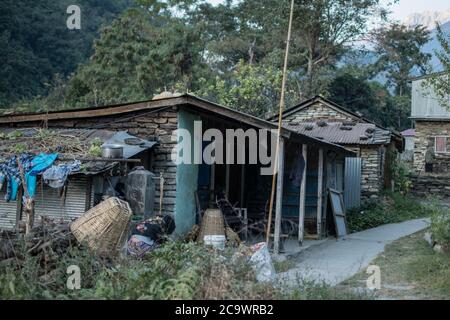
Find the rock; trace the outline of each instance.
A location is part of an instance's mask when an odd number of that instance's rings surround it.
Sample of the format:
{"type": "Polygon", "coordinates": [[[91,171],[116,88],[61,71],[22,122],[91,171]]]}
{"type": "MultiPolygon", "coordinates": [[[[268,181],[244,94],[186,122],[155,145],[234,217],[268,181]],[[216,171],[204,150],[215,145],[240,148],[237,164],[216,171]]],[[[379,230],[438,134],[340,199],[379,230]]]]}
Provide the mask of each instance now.
{"type": "Polygon", "coordinates": [[[432,238],[432,236],[431,232],[426,232],[424,235],[424,240],[425,240],[430,244],[428,245],[433,246],[435,243],[432,238]]]}

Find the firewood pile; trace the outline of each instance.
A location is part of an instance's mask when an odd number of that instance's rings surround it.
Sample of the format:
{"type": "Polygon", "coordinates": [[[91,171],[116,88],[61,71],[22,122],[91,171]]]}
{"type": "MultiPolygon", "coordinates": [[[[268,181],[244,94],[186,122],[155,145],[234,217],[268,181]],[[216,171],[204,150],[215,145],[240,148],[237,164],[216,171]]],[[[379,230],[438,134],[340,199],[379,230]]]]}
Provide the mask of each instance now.
{"type": "Polygon", "coordinates": [[[78,243],[69,229],[69,223],[55,221],[44,218],[33,227],[28,235],[25,235],[23,226],[20,227],[18,231],[0,231],[0,266],[12,263],[20,267],[21,262],[24,260],[26,255],[37,257],[42,267],[44,264],[48,269],[57,262],[60,257],[66,253],[69,248],[73,246],[78,246],[78,243]]]}

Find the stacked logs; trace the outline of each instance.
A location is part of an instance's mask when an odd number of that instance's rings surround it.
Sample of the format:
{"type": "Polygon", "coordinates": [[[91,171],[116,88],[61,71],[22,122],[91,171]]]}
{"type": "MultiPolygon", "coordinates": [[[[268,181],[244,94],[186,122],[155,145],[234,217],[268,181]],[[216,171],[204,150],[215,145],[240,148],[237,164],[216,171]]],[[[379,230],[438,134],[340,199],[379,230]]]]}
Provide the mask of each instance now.
{"type": "Polygon", "coordinates": [[[18,231],[0,231],[0,266],[12,263],[19,267],[24,260],[26,255],[30,255],[38,258],[40,265],[49,268],[56,263],[61,256],[66,253],[69,248],[73,246],[79,246],[69,228],[69,223],[61,222],[57,222],[44,218],[31,229],[26,236],[24,232],[25,227],[21,225],[18,231]]]}

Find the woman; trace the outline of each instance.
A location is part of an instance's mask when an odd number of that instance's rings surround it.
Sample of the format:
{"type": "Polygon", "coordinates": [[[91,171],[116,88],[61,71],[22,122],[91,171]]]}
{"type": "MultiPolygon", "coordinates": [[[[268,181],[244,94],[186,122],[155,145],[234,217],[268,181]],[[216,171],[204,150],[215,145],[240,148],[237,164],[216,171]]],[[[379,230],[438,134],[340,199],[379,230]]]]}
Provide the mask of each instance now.
{"type": "Polygon", "coordinates": [[[139,223],[132,231],[127,247],[127,253],[132,256],[140,258],[144,256],[148,252],[157,248],[165,241],[167,237],[175,231],[175,223],[173,217],[169,215],[165,215],[163,216],[156,216],[139,223]]]}

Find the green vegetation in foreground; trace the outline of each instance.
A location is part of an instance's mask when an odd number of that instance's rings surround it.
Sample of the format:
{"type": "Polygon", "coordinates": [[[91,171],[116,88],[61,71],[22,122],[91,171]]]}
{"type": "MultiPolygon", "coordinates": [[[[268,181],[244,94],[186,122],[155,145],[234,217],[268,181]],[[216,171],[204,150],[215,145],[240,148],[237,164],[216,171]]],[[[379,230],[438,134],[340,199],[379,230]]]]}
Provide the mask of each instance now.
{"type": "Polygon", "coordinates": [[[104,260],[86,250],[72,248],[62,255],[55,265],[46,265],[42,262],[44,257],[32,257],[19,247],[16,252],[20,258],[0,261],[0,299],[174,299],[362,299],[367,297],[344,290],[337,290],[328,286],[299,280],[293,289],[279,288],[272,284],[261,284],[256,282],[254,271],[246,258],[236,253],[236,248],[219,251],[192,243],[169,242],[161,248],[146,255],[143,260],[126,259],[122,258],[104,260]],[[67,277],[66,270],[69,265],[79,265],[81,272],[81,290],[70,291],[66,287],[67,277]]]}
{"type": "Polygon", "coordinates": [[[425,217],[430,217],[436,209],[434,205],[426,205],[422,204],[410,194],[405,194],[386,192],[381,198],[375,201],[371,201],[364,204],[359,209],[350,210],[347,215],[348,226],[351,232],[356,232],[386,224],[402,222],[408,220],[425,217]]]}
{"type": "MultiPolygon", "coordinates": [[[[384,252],[377,257],[370,265],[379,265],[381,272],[381,289],[375,293],[377,297],[383,299],[450,299],[450,255],[436,252],[432,248],[424,239],[425,230],[398,240],[387,246],[384,252]]],[[[364,286],[368,275],[363,271],[343,283],[340,287],[353,287],[358,284],[364,286]]]]}

